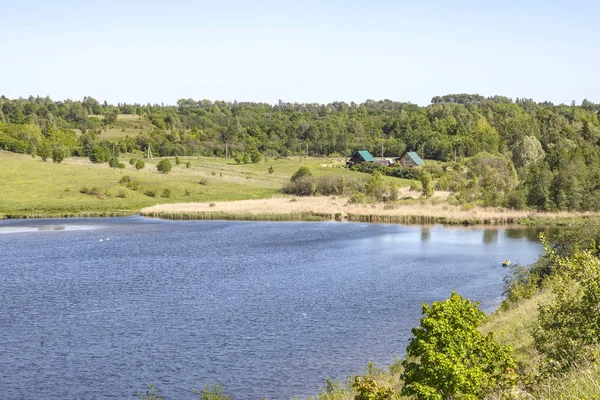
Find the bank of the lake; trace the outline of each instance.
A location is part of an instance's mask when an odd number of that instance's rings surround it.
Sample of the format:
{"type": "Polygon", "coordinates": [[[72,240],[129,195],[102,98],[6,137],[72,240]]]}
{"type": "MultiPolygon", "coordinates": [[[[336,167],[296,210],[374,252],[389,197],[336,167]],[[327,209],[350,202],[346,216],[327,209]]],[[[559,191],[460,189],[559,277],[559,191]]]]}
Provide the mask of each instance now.
{"type": "Polygon", "coordinates": [[[541,252],[537,228],[412,226],[381,224],[292,223],[205,221],[169,221],[136,216],[122,218],[0,221],[0,258],[12,261],[0,264],[0,292],[4,303],[0,311],[0,340],[7,351],[0,354],[0,385],[8,398],[36,398],[41,393],[52,398],[133,398],[151,382],[168,398],[193,398],[192,389],[218,383],[237,399],[309,397],[330,378],[339,379],[361,372],[370,360],[383,367],[393,362],[395,355],[402,356],[411,331],[420,318],[421,303],[442,300],[455,290],[491,311],[499,304],[506,270],[499,262],[507,258],[528,264],[541,252]]]}
{"type": "Polygon", "coordinates": [[[511,224],[563,226],[582,219],[599,218],[600,214],[591,212],[585,213],[523,211],[500,208],[466,207],[457,206],[438,201],[414,201],[393,203],[351,204],[345,197],[315,197],[278,197],[274,198],[220,202],[164,204],[160,204],[142,209],[140,213],[144,216],[178,220],[247,220],[251,221],[268,220],[328,220],[385,223],[410,224],[484,225],[502,225],[511,224]]]}

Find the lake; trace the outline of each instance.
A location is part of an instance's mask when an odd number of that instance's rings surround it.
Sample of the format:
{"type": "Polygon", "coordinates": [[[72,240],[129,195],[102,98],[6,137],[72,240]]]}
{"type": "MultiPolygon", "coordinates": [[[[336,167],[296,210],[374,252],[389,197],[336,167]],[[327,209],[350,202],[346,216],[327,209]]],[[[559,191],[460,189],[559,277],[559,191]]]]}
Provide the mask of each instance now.
{"type": "Polygon", "coordinates": [[[62,399],[135,398],[152,382],[167,399],[194,399],[193,389],[219,383],[236,400],[307,398],[316,394],[327,378],[340,379],[362,372],[369,360],[382,367],[404,354],[411,328],[419,323],[422,303],[446,299],[454,291],[481,304],[481,308],[489,313],[500,303],[506,271],[499,263],[505,259],[529,264],[542,252],[536,229],[463,227],[431,227],[352,223],[189,221],[166,221],[135,216],[127,218],[0,221],[0,384],[3,399],[58,398],[62,399]]]}

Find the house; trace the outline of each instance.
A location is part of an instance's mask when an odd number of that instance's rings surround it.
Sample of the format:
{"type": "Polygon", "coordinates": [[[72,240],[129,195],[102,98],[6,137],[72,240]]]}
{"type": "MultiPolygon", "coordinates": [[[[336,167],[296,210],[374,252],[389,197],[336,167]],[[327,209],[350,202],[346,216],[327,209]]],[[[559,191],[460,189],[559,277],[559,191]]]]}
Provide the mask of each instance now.
{"type": "Polygon", "coordinates": [[[373,156],[371,155],[369,151],[363,150],[358,150],[360,151],[355,151],[352,155],[350,159],[347,163],[347,166],[351,166],[357,164],[365,162],[374,162],[375,160],[373,156]]]}
{"type": "Polygon", "coordinates": [[[405,153],[402,157],[401,157],[395,160],[400,163],[401,166],[407,168],[405,167],[411,168],[420,166],[425,164],[424,163],[423,161],[416,152],[410,152],[405,153]]]}

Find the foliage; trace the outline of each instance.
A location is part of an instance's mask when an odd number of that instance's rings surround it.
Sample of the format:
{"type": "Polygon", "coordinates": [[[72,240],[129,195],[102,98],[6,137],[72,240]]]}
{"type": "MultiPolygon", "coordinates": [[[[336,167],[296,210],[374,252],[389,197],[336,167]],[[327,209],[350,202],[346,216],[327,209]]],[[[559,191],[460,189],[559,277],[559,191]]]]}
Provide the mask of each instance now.
{"type": "Polygon", "coordinates": [[[273,165],[269,166],[268,170],[269,174],[273,174],[274,170],[273,166],[271,166],[273,165]]]}
{"type": "Polygon", "coordinates": [[[143,160],[139,159],[136,161],[135,162],[135,168],[136,170],[140,170],[144,168],[145,166],[145,162],[143,160]]]}
{"type": "Polygon", "coordinates": [[[352,387],[357,393],[354,399],[357,400],[395,400],[399,398],[399,396],[395,394],[391,388],[385,387],[380,387],[375,379],[367,377],[363,380],[360,376],[356,375],[352,387]]]}
{"type": "Polygon", "coordinates": [[[548,304],[541,307],[538,319],[538,325],[533,333],[535,348],[545,356],[545,365],[547,369],[552,370],[565,371],[589,358],[600,337],[600,314],[598,310],[600,295],[600,261],[596,255],[590,251],[575,250],[571,257],[560,257],[552,250],[547,249],[547,252],[554,263],[554,267],[559,275],[553,286],[555,299],[548,304]]]}
{"type": "Polygon", "coordinates": [[[149,384],[147,389],[145,393],[138,392],[138,399],[141,400],[163,400],[163,398],[159,394],[158,388],[151,384],[149,384]]]}
{"type": "Polygon", "coordinates": [[[156,166],[158,171],[165,174],[171,171],[172,169],[172,165],[169,159],[163,159],[159,161],[156,166]]]}
{"type": "Polygon", "coordinates": [[[428,171],[424,170],[421,174],[420,180],[422,189],[422,195],[426,198],[430,198],[433,194],[433,190],[432,179],[431,175],[428,171]]]}
{"type": "Polygon", "coordinates": [[[211,387],[207,385],[201,390],[194,390],[195,393],[198,394],[201,400],[231,400],[231,398],[227,396],[223,393],[223,388],[219,385],[215,385],[211,387]]]}
{"type": "Polygon", "coordinates": [[[407,348],[407,357],[402,363],[404,371],[400,377],[404,380],[403,395],[412,395],[419,399],[443,400],[451,398],[476,399],[499,388],[510,386],[515,383],[514,369],[516,365],[510,354],[510,348],[496,344],[491,334],[484,336],[478,329],[484,319],[484,313],[478,309],[476,305],[453,292],[450,298],[441,302],[435,302],[430,306],[424,303],[421,324],[412,330],[414,335],[407,348]]]}
{"type": "Polygon", "coordinates": [[[61,163],[67,155],[67,153],[65,149],[61,146],[55,146],[52,151],[52,158],[53,162],[57,163],[61,163]]]}
{"type": "Polygon", "coordinates": [[[307,177],[312,177],[313,175],[309,168],[306,166],[302,166],[291,176],[290,180],[293,182],[300,178],[307,177]]]}

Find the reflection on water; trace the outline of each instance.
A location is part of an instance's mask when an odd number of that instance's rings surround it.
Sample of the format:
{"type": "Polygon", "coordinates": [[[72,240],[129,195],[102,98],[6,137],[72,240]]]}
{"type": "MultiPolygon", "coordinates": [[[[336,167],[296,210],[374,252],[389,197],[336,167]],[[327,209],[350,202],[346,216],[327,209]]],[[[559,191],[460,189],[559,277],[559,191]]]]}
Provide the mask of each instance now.
{"type": "Polygon", "coordinates": [[[421,317],[421,303],[446,299],[453,290],[481,304],[482,309],[489,312],[499,305],[506,270],[497,263],[507,258],[514,262],[531,263],[540,253],[539,228],[411,226],[355,223],[270,223],[211,221],[167,221],[131,217],[123,218],[68,220],[0,221],[0,261],[0,286],[0,386],[4,398],[38,398],[41,392],[48,398],[132,398],[149,383],[157,385],[165,398],[194,398],[192,388],[213,384],[223,384],[226,392],[239,400],[263,398],[279,399],[314,396],[327,378],[342,379],[362,371],[369,360],[382,367],[403,354],[413,329],[421,317]]]}

